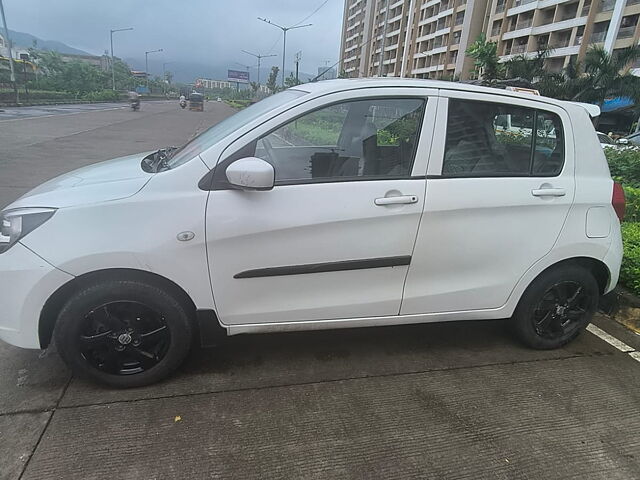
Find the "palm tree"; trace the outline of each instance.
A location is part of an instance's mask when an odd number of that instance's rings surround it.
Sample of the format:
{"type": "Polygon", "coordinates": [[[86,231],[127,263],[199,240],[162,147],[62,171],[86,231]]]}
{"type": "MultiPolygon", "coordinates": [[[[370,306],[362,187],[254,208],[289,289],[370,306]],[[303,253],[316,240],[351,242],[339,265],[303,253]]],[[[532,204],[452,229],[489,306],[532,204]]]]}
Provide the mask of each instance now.
{"type": "Polygon", "coordinates": [[[611,54],[599,46],[592,47],[586,54],[583,65],[584,74],[576,84],[575,91],[571,100],[602,104],[606,98],[623,96],[631,98],[636,104],[640,104],[640,78],[630,73],[629,68],[631,64],[640,58],[640,46],[634,45],[611,54]]]}
{"type": "Polygon", "coordinates": [[[513,57],[505,63],[505,74],[506,78],[514,78],[524,79],[532,83],[536,82],[540,79],[544,77],[547,73],[544,67],[545,61],[553,51],[546,46],[541,46],[534,56],[529,56],[522,54],[513,57]]]}
{"type": "Polygon", "coordinates": [[[501,77],[502,67],[499,62],[499,58],[497,54],[497,43],[488,41],[485,34],[481,33],[477,40],[469,46],[465,53],[475,60],[475,71],[479,79],[489,83],[501,77]]]}

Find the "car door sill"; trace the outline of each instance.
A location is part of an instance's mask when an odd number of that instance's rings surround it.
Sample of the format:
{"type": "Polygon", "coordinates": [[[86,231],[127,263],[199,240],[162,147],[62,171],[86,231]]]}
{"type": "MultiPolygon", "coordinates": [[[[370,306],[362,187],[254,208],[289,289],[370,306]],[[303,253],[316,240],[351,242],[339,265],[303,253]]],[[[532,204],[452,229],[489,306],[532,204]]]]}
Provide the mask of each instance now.
{"type": "Polygon", "coordinates": [[[507,310],[507,304],[501,307],[490,309],[419,314],[375,317],[368,317],[322,320],[315,320],[244,324],[225,324],[221,322],[221,326],[226,329],[228,335],[234,335],[248,333],[259,333],[322,330],[399,325],[464,320],[487,320],[507,318],[511,315],[507,310]]]}

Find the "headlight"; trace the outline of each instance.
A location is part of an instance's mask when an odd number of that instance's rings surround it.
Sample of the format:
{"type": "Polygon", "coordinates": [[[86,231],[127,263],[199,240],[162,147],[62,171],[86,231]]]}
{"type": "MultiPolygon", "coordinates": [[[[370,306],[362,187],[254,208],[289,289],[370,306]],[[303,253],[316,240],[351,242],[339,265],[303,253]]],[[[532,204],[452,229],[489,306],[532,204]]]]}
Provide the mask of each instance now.
{"type": "Polygon", "coordinates": [[[18,209],[4,211],[0,213],[0,255],[6,251],[23,237],[41,225],[52,217],[56,210],[53,208],[22,208],[18,209]]]}

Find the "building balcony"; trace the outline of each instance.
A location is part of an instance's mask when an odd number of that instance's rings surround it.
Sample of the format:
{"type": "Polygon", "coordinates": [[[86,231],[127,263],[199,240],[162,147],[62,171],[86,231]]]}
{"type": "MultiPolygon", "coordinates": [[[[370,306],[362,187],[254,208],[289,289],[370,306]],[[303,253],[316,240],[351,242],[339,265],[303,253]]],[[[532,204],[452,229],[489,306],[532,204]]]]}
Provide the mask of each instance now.
{"type": "Polygon", "coordinates": [[[570,43],[570,39],[568,38],[561,40],[555,42],[550,48],[553,49],[558,49],[568,47],[570,43]]]}
{"type": "Polygon", "coordinates": [[[531,19],[529,20],[519,22],[516,26],[516,30],[518,30],[528,28],[532,26],[533,22],[533,20],[531,19]]]}
{"type": "Polygon", "coordinates": [[[607,31],[604,31],[600,32],[593,32],[590,37],[589,42],[591,44],[596,43],[600,43],[604,42],[606,35],[607,31]]]}
{"type": "Polygon", "coordinates": [[[619,30],[617,38],[620,39],[633,37],[635,33],[636,27],[636,25],[632,25],[634,26],[621,27],[619,30]]]}
{"type": "Polygon", "coordinates": [[[517,7],[531,3],[538,0],[515,0],[514,5],[512,6],[517,7]]]}
{"type": "Polygon", "coordinates": [[[549,58],[554,58],[570,56],[578,54],[580,47],[578,46],[567,46],[565,47],[558,47],[549,53],[549,58]]]}
{"type": "Polygon", "coordinates": [[[600,4],[599,9],[598,7],[598,12],[606,12],[614,10],[615,6],[616,0],[603,0],[600,4]]]}
{"type": "Polygon", "coordinates": [[[527,50],[527,44],[523,44],[519,45],[514,45],[511,49],[510,54],[521,54],[526,52],[527,50]]]}

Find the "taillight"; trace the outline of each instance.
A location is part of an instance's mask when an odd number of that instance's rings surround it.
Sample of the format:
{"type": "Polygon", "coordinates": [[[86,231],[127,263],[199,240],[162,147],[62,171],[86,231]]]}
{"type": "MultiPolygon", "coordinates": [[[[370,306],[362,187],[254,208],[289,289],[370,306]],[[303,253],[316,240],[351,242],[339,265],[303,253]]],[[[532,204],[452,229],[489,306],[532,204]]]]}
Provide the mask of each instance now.
{"type": "Polygon", "coordinates": [[[622,187],[619,183],[614,183],[612,198],[612,205],[620,221],[623,221],[625,212],[625,198],[624,191],[622,187]]]}

